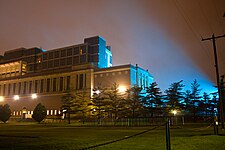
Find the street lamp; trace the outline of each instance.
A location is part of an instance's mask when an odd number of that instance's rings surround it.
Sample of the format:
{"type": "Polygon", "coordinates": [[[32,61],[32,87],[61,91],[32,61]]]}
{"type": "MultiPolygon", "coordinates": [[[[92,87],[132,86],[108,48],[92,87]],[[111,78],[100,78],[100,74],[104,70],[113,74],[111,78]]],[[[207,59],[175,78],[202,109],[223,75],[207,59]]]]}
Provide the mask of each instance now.
{"type": "Polygon", "coordinates": [[[0,102],[3,102],[4,101],[4,97],[2,96],[0,96],[0,102]]]}
{"type": "Polygon", "coordinates": [[[14,100],[19,100],[20,96],[19,98],[19,95],[15,95],[14,98],[14,100]]]}
{"type": "Polygon", "coordinates": [[[37,94],[33,94],[31,95],[32,99],[36,99],[37,98],[37,94]]]}

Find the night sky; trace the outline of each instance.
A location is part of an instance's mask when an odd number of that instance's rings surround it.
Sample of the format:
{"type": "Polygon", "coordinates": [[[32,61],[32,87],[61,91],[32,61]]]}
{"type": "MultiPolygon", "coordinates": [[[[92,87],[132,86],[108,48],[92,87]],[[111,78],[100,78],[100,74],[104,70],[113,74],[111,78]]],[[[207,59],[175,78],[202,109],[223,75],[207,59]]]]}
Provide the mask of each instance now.
{"type": "MultiPolygon", "coordinates": [[[[22,47],[28,48],[35,47],[41,47],[44,49],[49,50],[66,46],[82,43],[84,38],[97,35],[102,36],[107,42],[107,44],[112,46],[113,60],[114,65],[126,64],[130,63],[135,65],[137,63],[141,67],[148,70],[154,76],[155,80],[164,91],[173,82],[183,80],[187,90],[191,82],[195,79],[200,83],[203,90],[208,92],[215,90],[212,86],[216,83],[212,43],[211,41],[201,41],[201,37],[206,38],[212,36],[213,32],[216,36],[225,34],[225,17],[223,17],[225,10],[225,0],[0,0],[0,55],[3,55],[5,51],[22,47]]],[[[220,75],[225,74],[225,37],[217,40],[217,45],[220,71],[220,75]]]]}

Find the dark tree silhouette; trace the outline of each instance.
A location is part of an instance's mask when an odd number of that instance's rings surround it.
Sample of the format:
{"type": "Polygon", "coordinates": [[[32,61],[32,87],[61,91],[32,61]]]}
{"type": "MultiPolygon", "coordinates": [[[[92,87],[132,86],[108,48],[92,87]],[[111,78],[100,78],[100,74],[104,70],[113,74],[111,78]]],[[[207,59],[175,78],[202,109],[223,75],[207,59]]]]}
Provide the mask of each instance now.
{"type": "Polygon", "coordinates": [[[121,118],[123,113],[124,114],[126,102],[124,98],[125,96],[125,92],[120,92],[119,89],[119,85],[115,83],[114,83],[109,91],[106,92],[106,95],[109,102],[109,107],[113,115],[113,117],[115,120],[119,118],[120,116],[121,118]]]}
{"type": "Polygon", "coordinates": [[[197,81],[196,78],[193,82],[192,84],[191,82],[191,98],[192,102],[191,100],[192,110],[194,122],[196,122],[196,114],[198,110],[197,108],[196,110],[196,107],[200,101],[201,98],[200,93],[201,92],[200,85],[197,81]]]}
{"type": "Polygon", "coordinates": [[[145,98],[143,98],[143,103],[145,107],[146,107],[149,112],[151,112],[151,117],[152,117],[156,109],[157,109],[159,113],[162,105],[163,105],[162,96],[162,91],[161,93],[160,88],[156,87],[159,85],[155,82],[151,83],[149,87],[146,88],[146,94],[147,94],[145,98]]]}
{"type": "Polygon", "coordinates": [[[0,105],[0,120],[5,123],[8,121],[11,116],[11,113],[10,106],[7,104],[3,105],[0,105]]]}
{"type": "Polygon", "coordinates": [[[142,88],[137,86],[135,86],[131,88],[127,91],[128,94],[127,101],[129,104],[128,108],[129,107],[130,108],[132,116],[132,118],[138,117],[139,114],[143,106],[141,102],[143,98],[142,93],[141,95],[142,88]]]}
{"type": "Polygon", "coordinates": [[[47,116],[47,111],[45,107],[45,106],[40,103],[35,107],[35,108],[33,112],[32,118],[39,123],[47,116]]]}
{"type": "Polygon", "coordinates": [[[182,80],[178,82],[176,82],[171,84],[169,88],[165,91],[166,95],[166,98],[168,102],[167,101],[167,105],[169,105],[171,109],[179,109],[181,105],[181,101],[183,100],[183,90],[182,92],[184,85],[182,84],[183,80],[182,80]]]}
{"type": "Polygon", "coordinates": [[[72,111],[72,107],[73,107],[75,102],[73,101],[75,101],[75,97],[70,91],[69,89],[61,98],[62,103],[62,107],[61,108],[66,115],[65,115],[68,120],[68,124],[70,124],[71,120],[71,116],[70,118],[72,111]]]}
{"type": "Polygon", "coordinates": [[[184,94],[184,100],[183,104],[184,102],[184,107],[185,111],[189,113],[191,110],[191,91],[190,90],[186,90],[184,94]]]}

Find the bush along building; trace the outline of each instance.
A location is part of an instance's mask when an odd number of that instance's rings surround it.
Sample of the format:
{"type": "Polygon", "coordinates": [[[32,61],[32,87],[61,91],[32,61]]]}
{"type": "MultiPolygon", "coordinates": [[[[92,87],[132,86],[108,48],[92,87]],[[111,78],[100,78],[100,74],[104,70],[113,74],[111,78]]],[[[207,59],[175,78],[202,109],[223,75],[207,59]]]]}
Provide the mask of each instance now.
{"type": "Polygon", "coordinates": [[[85,97],[91,100],[93,89],[100,85],[105,88],[110,88],[114,82],[127,89],[135,85],[142,87],[146,87],[153,82],[153,78],[149,72],[137,66],[129,65],[112,66],[112,54],[110,46],[106,46],[106,42],[101,36],[94,36],[96,37],[85,38],[83,43],[66,47],[49,50],[47,51],[36,47],[27,49],[25,48],[20,48],[13,50],[6,51],[3,56],[0,57],[0,104],[9,104],[12,112],[13,117],[31,118],[34,109],[39,102],[46,106],[48,117],[59,116],[63,114],[61,97],[68,91],[73,91],[77,93],[85,93],[85,97]]]}

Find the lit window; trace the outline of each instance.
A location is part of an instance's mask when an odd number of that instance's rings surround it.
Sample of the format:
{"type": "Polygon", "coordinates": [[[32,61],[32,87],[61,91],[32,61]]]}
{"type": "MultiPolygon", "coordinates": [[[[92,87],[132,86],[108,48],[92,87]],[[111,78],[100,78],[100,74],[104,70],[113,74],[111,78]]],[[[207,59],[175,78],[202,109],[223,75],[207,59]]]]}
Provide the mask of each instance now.
{"type": "Polygon", "coordinates": [[[83,53],[83,50],[81,48],[80,50],[80,55],[84,54],[83,53]]]}

